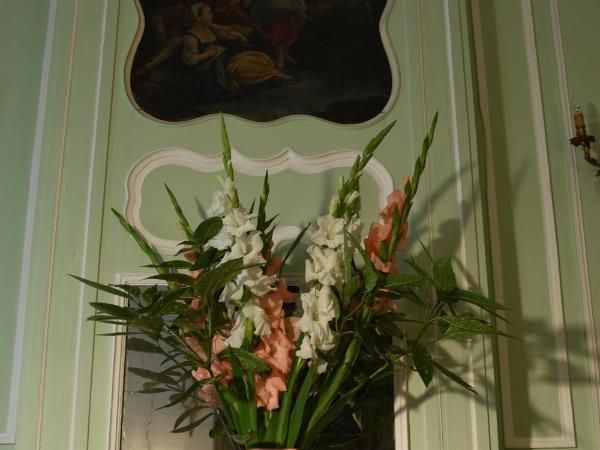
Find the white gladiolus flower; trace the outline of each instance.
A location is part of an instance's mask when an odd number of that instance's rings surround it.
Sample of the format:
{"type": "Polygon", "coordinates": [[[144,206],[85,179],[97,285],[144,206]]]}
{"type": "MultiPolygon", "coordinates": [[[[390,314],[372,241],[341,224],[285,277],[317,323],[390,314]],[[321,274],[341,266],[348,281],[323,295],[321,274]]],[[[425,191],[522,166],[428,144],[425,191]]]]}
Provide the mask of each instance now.
{"type": "Polygon", "coordinates": [[[233,348],[240,348],[242,345],[245,337],[246,329],[246,318],[242,314],[238,314],[234,325],[231,330],[230,336],[224,340],[225,344],[233,348]]]}
{"type": "Polygon", "coordinates": [[[317,229],[311,236],[312,242],[318,245],[325,246],[334,249],[343,245],[344,241],[344,222],[343,218],[334,218],[331,214],[323,216],[317,218],[317,229]]]}
{"type": "Polygon", "coordinates": [[[221,217],[227,214],[231,207],[230,199],[223,191],[217,191],[213,193],[211,205],[206,212],[208,217],[221,217]]]}
{"type": "Polygon", "coordinates": [[[242,270],[236,279],[236,285],[248,287],[253,294],[259,297],[261,297],[276,288],[272,286],[276,281],[277,277],[276,275],[268,276],[265,275],[260,267],[253,267],[242,270]]]}
{"type": "Polygon", "coordinates": [[[243,306],[242,311],[242,315],[248,319],[252,320],[255,329],[254,334],[258,336],[265,336],[271,334],[271,330],[268,318],[265,311],[261,307],[257,298],[256,298],[249,301],[243,306]]]}
{"type": "Polygon", "coordinates": [[[233,199],[235,195],[235,187],[234,183],[232,179],[228,177],[217,176],[217,178],[223,187],[225,191],[225,194],[231,199],[233,199]]]}
{"type": "Polygon", "coordinates": [[[242,258],[245,265],[260,264],[264,264],[266,261],[262,254],[264,243],[260,231],[253,231],[243,235],[235,239],[235,242],[228,253],[224,255],[219,265],[224,263],[227,261],[235,259],[242,258]]]}
{"type": "Polygon", "coordinates": [[[234,282],[228,282],[224,287],[221,293],[218,301],[226,304],[229,316],[232,317],[235,311],[235,306],[234,302],[237,302],[241,300],[244,294],[243,285],[239,285],[234,282]]]}
{"type": "Polygon", "coordinates": [[[312,346],[318,350],[327,351],[332,349],[335,344],[335,337],[328,323],[337,316],[336,305],[331,289],[327,286],[323,286],[320,290],[312,289],[307,293],[301,294],[301,299],[304,313],[297,325],[301,331],[305,332],[310,338],[312,346]]]}
{"type": "Polygon", "coordinates": [[[304,336],[300,348],[297,350],[296,355],[301,358],[307,360],[313,360],[318,358],[318,356],[312,345],[308,336],[304,336]]]}
{"type": "Polygon", "coordinates": [[[225,250],[229,248],[233,245],[233,235],[223,228],[219,232],[219,233],[209,240],[207,242],[205,245],[205,249],[210,247],[219,250],[225,250]]]}
{"type": "Polygon", "coordinates": [[[310,360],[310,364],[316,364],[316,369],[318,374],[324,373],[327,368],[327,362],[319,358],[311,344],[310,339],[305,335],[301,344],[300,349],[295,353],[298,357],[306,360],[310,360]]]}
{"type": "Polygon", "coordinates": [[[256,229],[256,224],[254,220],[255,215],[251,214],[246,214],[245,210],[241,208],[234,208],[223,218],[223,230],[228,233],[236,237],[238,237],[248,232],[256,229]]]}
{"type": "Polygon", "coordinates": [[[223,226],[219,233],[207,242],[206,247],[211,247],[220,250],[225,250],[233,246],[237,238],[238,238],[247,233],[256,229],[256,225],[254,219],[255,215],[246,214],[244,209],[240,208],[229,209],[223,218],[223,226]]]}
{"type": "Polygon", "coordinates": [[[306,262],[305,277],[307,282],[315,280],[319,281],[323,285],[333,286],[337,284],[343,276],[343,254],[340,250],[336,250],[328,248],[323,248],[313,245],[308,247],[307,251],[310,257],[306,262]]]}

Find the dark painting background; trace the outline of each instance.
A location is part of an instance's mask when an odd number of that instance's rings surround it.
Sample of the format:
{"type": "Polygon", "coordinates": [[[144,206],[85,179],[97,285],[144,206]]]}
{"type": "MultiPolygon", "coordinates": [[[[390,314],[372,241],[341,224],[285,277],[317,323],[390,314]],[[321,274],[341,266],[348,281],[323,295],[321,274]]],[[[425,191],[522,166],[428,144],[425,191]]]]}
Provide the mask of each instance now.
{"type": "MultiPolygon", "coordinates": [[[[149,115],[162,120],[177,122],[222,112],[258,122],[266,122],[292,115],[311,115],[342,124],[362,123],[378,115],[389,100],[392,84],[390,67],[381,39],[379,27],[382,14],[388,0],[306,0],[308,18],[301,30],[299,38],[289,50],[297,64],[287,64],[283,72],[300,80],[297,84],[286,85],[270,82],[256,86],[245,86],[237,92],[220,94],[217,99],[209,100],[198,94],[198,79],[191,68],[181,62],[181,45],[174,44],[169,57],[152,68],[144,67],[161,50],[161,43],[156,31],[156,14],[166,7],[171,7],[171,18],[166,31],[171,37],[184,33],[192,24],[188,6],[198,2],[187,0],[140,0],[146,25],[134,58],[130,77],[132,93],[138,105],[149,115]]],[[[274,58],[273,51],[256,32],[249,40],[252,49],[264,51],[274,58]]],[[[217,13],[215,24],[232,25],[219,18],[217,13]]],[[[217,0],[207,1],[215,9],[217,0]]]]}

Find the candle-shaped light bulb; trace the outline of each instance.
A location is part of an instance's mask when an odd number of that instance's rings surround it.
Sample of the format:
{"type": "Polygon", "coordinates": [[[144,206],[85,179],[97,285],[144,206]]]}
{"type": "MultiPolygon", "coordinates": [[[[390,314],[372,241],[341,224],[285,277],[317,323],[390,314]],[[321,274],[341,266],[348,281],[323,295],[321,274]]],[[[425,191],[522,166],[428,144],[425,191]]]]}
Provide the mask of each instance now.
{"type": "Polygon", "coordinates": [[[573,108],[573,112],[575,124],[576,127],[584,127],[585,125],[585,118],[583,113],[583,109],[581,107],[578,103],[574,103],[573,108]]]}

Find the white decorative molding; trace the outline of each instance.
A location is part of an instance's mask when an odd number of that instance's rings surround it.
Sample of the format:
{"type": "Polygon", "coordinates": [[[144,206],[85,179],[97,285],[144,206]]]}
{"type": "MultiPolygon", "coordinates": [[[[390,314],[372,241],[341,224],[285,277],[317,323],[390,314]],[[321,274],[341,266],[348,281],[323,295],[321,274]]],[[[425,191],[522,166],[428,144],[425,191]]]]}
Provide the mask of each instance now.
{"type": "MultiPolygon", "coordinates": [[[[570,190],[573,208],[575,235],[577,254],[579,261],[579,282],[583,299],[583,309],[585,320],[586,343],[593,401],[592,402],[592,417],[600,417],[600,369],[598,355],[598,347],[595,322],[593,312],[593,305],[590,280],[590,276],[586,246],[586,238],[583,217],[583,212],[577,166],[576,153],[570,148],[565,148],[565,157],[569,159],[570,190]]],[[[559,12],[557,0],[550,0],[550,14],[554,44],[555,58],[558,70],[559,90],[561,104],[563,115],[563,136],[565,140],[565,145],[572,132],[570,99],[559,12]]],[[[593,424],[596,448],[600,448],[600,421],[592,420],[593,424]]]]}
{"type": "MultiPolygon", "coordinates": [[[[180,166],[203,174],[223,171],[222,154],[204,155],[185,148],[163,148],[146,155],[130,169],[126,182],[127,199],[125,209],[125,217],[141,234],[153,246],[162,254],[175,254],[178,249],[178,242],[157,237],[145,228],[140,217],[140,211],[142,203],[142,189],[145,178],[155,169],[166,166],[180,166]]],[[[266,170],[273,174],[288,170],[303,174],[315,174],[338,168],[351,167],[359,153],[351,150],[340,150],[316,156],[303,156],[288,148],[273,157],[262,159],[253,159],[232,148],[232,161],[236,171],[242,174],[253,176],[264,176],[266,170]]],[[[394,189],[393,178],[385,166],[375,159],[371,159],[364,171],[376,181],[379,193],[378,200],[380,207],[385,206],[387,194],[394,189]]],[[[294,239],[302,229],[296,226],[283,226],[276,229],[273,238],[275,245],[294,239]]]]}
{"type": "Polygon", "coordinates": [[[33,231],[37,201],[38,184],[45,120],[46,103],[49,84],[49,77],[56,16],[57,0],[50,0],[45,38],[44,52],[36,117],[36,124],[29,183],[26,219],[20,276],[17,313],[10,385],[10,392],[7,417],[4,431],[0,432],[0,444],[16,444],[17,411],[18,407],[23,356],[24,333],[29,287],[32,252],[33,231]]]}

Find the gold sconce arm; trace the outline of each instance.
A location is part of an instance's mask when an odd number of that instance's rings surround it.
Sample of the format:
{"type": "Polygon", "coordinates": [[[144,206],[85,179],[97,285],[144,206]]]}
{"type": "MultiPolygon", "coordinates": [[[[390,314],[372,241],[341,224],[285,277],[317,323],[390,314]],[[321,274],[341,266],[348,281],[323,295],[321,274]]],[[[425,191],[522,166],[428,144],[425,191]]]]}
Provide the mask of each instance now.
{"type": "MultiPolygon", "coordinates": [[[[576,148],[581,147],[583,148],[585,161],[594,166],[600,169],[600,162],[595,158],[591,156],[591,144],[596,142],[595,137],[587,134],[585,119],[582,109],[576,104],[573,111],[576,130],[576,136],[570,139],[570,144],[576,148]]],[[[600,170],[597,170],[596,177],[600,176],[600,170]]]]}

